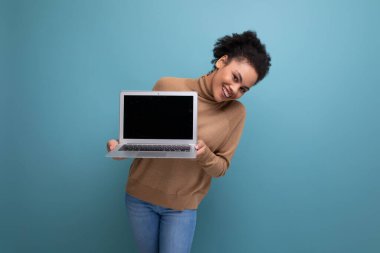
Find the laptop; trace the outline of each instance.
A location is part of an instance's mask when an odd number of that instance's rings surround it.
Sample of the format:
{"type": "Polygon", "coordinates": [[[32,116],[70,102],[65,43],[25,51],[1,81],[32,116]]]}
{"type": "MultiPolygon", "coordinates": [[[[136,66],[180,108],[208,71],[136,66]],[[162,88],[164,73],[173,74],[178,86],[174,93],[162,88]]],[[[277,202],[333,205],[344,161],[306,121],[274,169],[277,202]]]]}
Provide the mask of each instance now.
{"type": "Polygon", "coordinates": [[[196,158],[196,153],[195,146],[197,142],[197,123],[198,101],[196,92],[179,92],[157,91],[122,91],[120,94],[120,120],[119,143],[114,150],[107,153],[105,157],[140,158],[196,158]]]}

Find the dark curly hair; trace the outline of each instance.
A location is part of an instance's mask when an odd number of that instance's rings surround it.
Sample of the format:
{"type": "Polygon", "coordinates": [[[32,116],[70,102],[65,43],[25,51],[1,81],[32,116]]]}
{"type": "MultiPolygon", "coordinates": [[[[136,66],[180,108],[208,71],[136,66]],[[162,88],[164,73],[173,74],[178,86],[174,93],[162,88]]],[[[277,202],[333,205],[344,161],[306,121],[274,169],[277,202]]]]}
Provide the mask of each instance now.
{"type": "Polygon", "coordinates": [[[229,56],[228,57],[228,64],[232,59],[243,60],[247,60],[252,67],[257,71],[258,75],[258,79],[256,84],[266,76],[268,72],[271,65],[271,57],[267,52],[264,44],[262,44],[260,40],[257,36],[256,32],[247,30],[241,34],[233,33],[231,37],[228,35],[218,39],[214,46],[213,53],[215,58],[210,62],[215,65],[213,70],[216,70],[215,64],[219,58],[225,55],[229,56]]]}

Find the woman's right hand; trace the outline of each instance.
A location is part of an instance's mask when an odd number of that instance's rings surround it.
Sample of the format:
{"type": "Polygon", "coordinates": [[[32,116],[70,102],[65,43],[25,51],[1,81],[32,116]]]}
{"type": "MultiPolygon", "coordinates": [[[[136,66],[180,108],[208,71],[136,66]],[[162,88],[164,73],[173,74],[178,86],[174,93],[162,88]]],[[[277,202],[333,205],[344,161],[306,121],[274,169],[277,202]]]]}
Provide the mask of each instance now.
{"type": "MultiPolygon", "coordinates": [[[[107,144],[107,151],[109,152],[115,149],[115,147],[120,143],[117,140],[113,139],[112,139],[108,141],[107,144]]],[[[117,160],[122,160],[127,158],[125,158],[117,157],[113,157],[112,159],[117,160]]]]}

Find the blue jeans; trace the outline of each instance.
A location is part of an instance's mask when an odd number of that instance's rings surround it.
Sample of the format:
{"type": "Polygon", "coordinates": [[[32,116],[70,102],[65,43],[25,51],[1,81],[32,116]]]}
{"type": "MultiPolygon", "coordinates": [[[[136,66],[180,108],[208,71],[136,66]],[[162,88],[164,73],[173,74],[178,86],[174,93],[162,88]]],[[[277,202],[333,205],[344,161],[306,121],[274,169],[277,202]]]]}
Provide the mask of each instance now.
{"type": "Polygon", "coordinates": [[[126,193],[126,204],[133,235],[140,253],[188,253],[190,252],[196,225],[197,209],[191,209],[181,211],[154,205],[136,198],[126,193]]]}

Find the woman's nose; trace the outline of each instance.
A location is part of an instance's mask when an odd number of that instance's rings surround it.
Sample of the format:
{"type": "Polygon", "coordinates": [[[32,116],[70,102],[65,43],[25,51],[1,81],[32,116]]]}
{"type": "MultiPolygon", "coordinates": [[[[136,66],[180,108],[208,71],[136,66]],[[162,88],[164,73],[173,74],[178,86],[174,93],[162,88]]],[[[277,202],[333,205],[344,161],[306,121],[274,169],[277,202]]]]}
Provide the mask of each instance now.
{"type": "Polygon", "coordinates": [[[231,90],[232,90],[234,95],[236,95],[237,94],[239,89],[239,85],[235,84],[234,84],[230,86],[231,90]]]}

